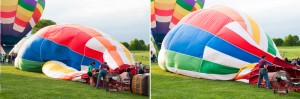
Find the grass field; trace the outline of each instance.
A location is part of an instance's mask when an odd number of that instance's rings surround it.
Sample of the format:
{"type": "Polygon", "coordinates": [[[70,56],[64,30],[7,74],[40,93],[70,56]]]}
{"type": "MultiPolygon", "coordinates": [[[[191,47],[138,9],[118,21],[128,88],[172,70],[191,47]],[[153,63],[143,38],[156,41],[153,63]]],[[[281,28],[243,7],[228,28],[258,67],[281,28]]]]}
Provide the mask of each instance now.
{"type": "Polygon", "coordinates": [[[150,59],[149,55],[150,55],[148,51],[132,51],[132,53],[135,59],[135,62],[138,62],[136,63],[141,62],[145,65],[150,65],[150,59]]]}
{"type": "MultiPolygon", "coordinates": [[[[132,93],[128,91],[123,91],[115,93],[113,93],[105,92],[103,88],[98,89],[98,90],[94,87],[89,86],[88,84],[77,82],[67,81],[54,79],[50,78],[45,75],[41,73],[28,72],[15,69],[11,64],[2,64],[1,67],[1,75],[0,82],[1,86],[0,95],[0,99],[23,98],[35,99],[38,98],[42,99],[47,98],[56,98],[54,99],[60,98],[64,99],[75,98],[88,98],[86,99],[95,98],[107,98],[130,99],[148,99],[149,97],[137,95],[132,93]]],[[[135,59],[137,62],[142,61],[145,65],[149,65],[149,52],[147,51],[133,51],[135,59]]]]}
{"type": "MultiPolygon", "coordinates": [[[[300,92],[291,92],[286,96],[280,96],[273,94],[272,90],[267,89],[263,88],[258,88],[254,85],[244,83],[235,81],[220,81],[194,78],[167,72],[160,69],[157,63],[151,63],[151,99],[158,99],[175,98],[184,99],[205,98],[222,99],[226,98],[231,99],[261,99],[259,98],[268,99],[275,99],[279,98],[288,99],[300,99],[300,92]]],[[[285,52],[286,57],[292,58],[300,56],[300,47],[279,47],[280,52],[285,52]]]]}
{"type": "Polygon", "coordinates": [[[299,46],[297,47],[278,47],[279,51],[282,56],[288,57],[289,61],[290,60],[294,58],[300,58],[300,47],[299,46]]]}

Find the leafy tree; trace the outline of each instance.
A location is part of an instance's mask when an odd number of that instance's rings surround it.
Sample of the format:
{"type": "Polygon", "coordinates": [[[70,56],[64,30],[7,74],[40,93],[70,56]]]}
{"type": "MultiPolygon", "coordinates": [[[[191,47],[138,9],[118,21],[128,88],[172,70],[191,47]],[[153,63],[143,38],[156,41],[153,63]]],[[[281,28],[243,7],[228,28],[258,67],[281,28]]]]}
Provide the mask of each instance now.
{"type": "Polygon", "coordinates": [[[296,41],[294,37],[293,36],[289,34],[289,35],[284,38],[284,40],[283,45],[286,46],[295,46],[296,45],[296,41]]]}
{"type": "Polygon", "coordinates": [[[295,45],[298,46],[300,46],[300,44],[299,37],[296,35],[293,36],[293,37],[296,43],[295,45]]]}
{"type": "Polygon", "coordinates": [[[273,38],[273,40],[277,47],[278,46],[282,46],[284,41],[282,40],[284,39],[278,38],[273,38]]]}
{"type": "Polygon", "coordinates": [[[121,44],[122,44],[127,48],[129,48],[129,43],[125,42],[121,42],[121,44]]]}
{"type": "Polygon", "coordinates": [[[299,41],[299,37],[296,35],[293,36],[293,37],[295,41],[299,41]]]}
{"type": "Polygon", "coordinates": [[[145,46],[145,42],[142,40],[138,40],[141,45],[144,46],[145,46]]]}
{"type": "Polygon", "coordinates": [[[129,49],[132,50],[142,50],[142,46],[139,41],[140,40],[135,39],[134,40],[130,42],[130,44],[129,49]]]}
{"type": "Polygon", "coordinates": [[[150,44],[146,45],[144,41],[145,40],[141,40],[135,39],[131,41],[128,48],[130,50],[149,50],[148,45],[150,44]]]}
{"type": "Polygon", "coordinates": [[[36,24],[32,30],[32,32],[30,33],[34,34],[39,30],[47,26],[51,25],[55,25],[57,23],[51,20],[43,19],[40,20],[39,20],[37,24],[36,24]]]}
{"type": "Polygon", "coordinates": [[[142,47],[141,46],[141,50],[146,50],[147,45],[146,47],[144,40],[139,40],[139,44],[140,43],[142,47]]]}

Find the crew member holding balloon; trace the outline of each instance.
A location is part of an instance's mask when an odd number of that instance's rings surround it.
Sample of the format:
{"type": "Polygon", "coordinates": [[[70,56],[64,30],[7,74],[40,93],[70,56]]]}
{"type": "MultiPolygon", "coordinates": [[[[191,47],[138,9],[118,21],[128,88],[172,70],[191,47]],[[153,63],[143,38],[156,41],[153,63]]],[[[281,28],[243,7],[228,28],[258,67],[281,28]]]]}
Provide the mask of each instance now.
{"type": "Polygon", "coordinates": [[[262,78],[264,78],[266,82],[268,88],[271,89],[270,82],[268,77],[267,66],[265,58],[265,56],[262,56],[260,61],[259,62],[259,76],[258,80],[257,87],[260,87],[261,82],[262,78]]]}
{"type": "Polygon", "coordinates": [[[90,81],[90,85],[93,86],[94,84],[92,71],[93,67],[95,64],[95,62],[91,62],[89,66],[88,67],[88,72],[87,73],[89,77],[90,81]]]}
{"type": "Polygon", "coordinates": [[[105,80],[108,70],[109,72],[109,67],[105,61],[104,64],[102,64],[99,68],[99,75],[97,79],[96,89],[97,88],[98,90],[100,82],[101,81],[101,77],[103,77],[103,86],[106,91],[106,84],[105,80]]]}

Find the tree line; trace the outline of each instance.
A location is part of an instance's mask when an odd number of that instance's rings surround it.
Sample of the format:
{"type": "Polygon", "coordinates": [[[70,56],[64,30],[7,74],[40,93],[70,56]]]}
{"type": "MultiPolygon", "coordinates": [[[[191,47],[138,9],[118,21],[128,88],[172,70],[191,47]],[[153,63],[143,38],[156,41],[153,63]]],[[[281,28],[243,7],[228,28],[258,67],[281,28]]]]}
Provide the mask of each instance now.
{"type": "Polygon", "coordinates": [[[273,40],[277,47],[278,46],[300,46],[300,44],[299,37],[297,35],[293,35],[289,34],[289,35],[284,38],[285,39],[279,38],[273,38],[273,40]]]}
{"type": "Polygon", "coordinates": [[[41,29],[47,26],[54,25],[57,23],[51,20],[46,19],[42,19],[40,20],[39,20],[37,24],[36,24],[32,30],[32,32],[30,33],[34,34],[41,29]]]}
{"type": "Polygon", "coordinates": [[[150,44],[145,44],[144,40],[141,40],[135,39],[130,42],[131,43],[125,42],[121,42],[126,48],[132,51],[134,50],[135,51],[149,50],[150,46],[150,44]]]}

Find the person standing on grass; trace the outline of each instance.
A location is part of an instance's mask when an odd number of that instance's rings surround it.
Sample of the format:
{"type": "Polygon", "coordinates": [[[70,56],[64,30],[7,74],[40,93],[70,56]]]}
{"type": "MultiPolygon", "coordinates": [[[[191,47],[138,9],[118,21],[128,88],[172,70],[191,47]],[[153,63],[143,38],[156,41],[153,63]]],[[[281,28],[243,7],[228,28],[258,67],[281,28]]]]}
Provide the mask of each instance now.
{"type": "Polygon", "coordinates": [[[135,65],[130,65],[129,70],[128,68],[129,72],[129,76],[131,80],[135,74],[136,75],[137,74],[137,70],[135,65]]]}
{"type": "Polygon", "coordinates": [[[270,82],[268,76],[267,66],[265,58],[265,56],[262,56],[260,61],[259,62],[258,66],[259,64],[259,76],[257,86],[259,88],[263,77],[265,80],[265,82],[268,88],[271,89],[271,87],[270,82]]]}
{"type": "Polygon", "coordinates": [[[14,53],[12,55],[12,62],[11,63],[13,64],[17,55],[18,54],[14,53]]]}
{"type": "Polygon", "coordinates": [[[297,63],[296,59],[292,59],[291,65],[292,64],[293,65],[297,65],[297,63]]]}
{"type": "Polygon", "coordinates": [[[286,56],[285,61],[291,63],[286,56]]]}
{"type": "Polygon", "coordinates": [[[7,53],[5,57],[5,62],[8,63],[9,61],[9,55],[7,53]]]}
{"type": "Polygon", "coordinates": [[[1,59],[2,63],[4,63],[5,55],[3,54],[1,54],[1,59]]]}
{"type": "Polygon", "coordinates": [[[139,74],[143,74],[143,67],[142,62],[139,62],[138,67],[138,72],[139,74]]]}
{"type": "Polygon", "coordinates": [[[299,67],[300,65],[300,58],[298,56],[297,63],[299,67]]]}
{"type": "Polygon", "coordinates": [[[129,73],[127,73],[127,77],[131,79],[133,76],[134,72],[133,72],[135,67],[133,66],[135,65],[129,65],[129,67],[125,70],[129,73]]]}
{"type": "Polygon", "coordinates": [[[136,69],[135,74],[137,74],[139,73],[139,68],[138,63],[135,63],[135,71],[136,69]]]}
{"type": "Polygon", "coordinates": [[[12,54],[9,54],[9,63],[12,63],[12,54]]]}
{"type": "Polygon", "coordinates": [[[93,67],[95,64],[95,62],[91,62],[89,66],[88,67],[88,72],[87,73],[89,77],[90,81],[90,85],[93,86],[94,84],[92,71],[93,67]]]}
{"type": "Polygon", "coordinates": [[[109,67],[105,61],[104,64],[102,64],[99,68],[99,74],[97,80],[96,88],[97,88],[98,90],[99,86],[100,83],[102,77],[103,79],[103,86],[106,91],[107,91],[105,77],[106,79],[107,72],[109,71],[109,67]]]}

